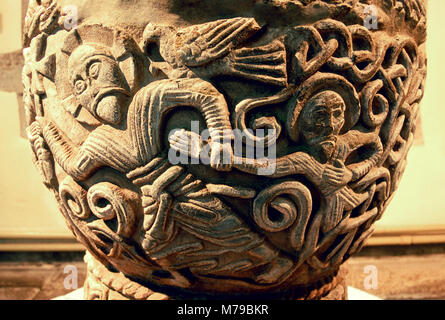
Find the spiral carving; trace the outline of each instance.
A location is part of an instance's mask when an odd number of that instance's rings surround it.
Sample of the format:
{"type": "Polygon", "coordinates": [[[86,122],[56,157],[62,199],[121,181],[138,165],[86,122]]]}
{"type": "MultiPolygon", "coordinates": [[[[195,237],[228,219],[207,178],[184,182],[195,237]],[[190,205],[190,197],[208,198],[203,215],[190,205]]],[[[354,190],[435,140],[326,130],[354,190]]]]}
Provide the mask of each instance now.
{"type": "Polygon", "coordinates": [[[62,204],[67,211],[76,217],[80,219],[84,220],[88,219],[91,215],[91,211],[88,205],[87,196],[87,192],[69,176],[67,176],[60,185],[59,190],[60,197],[62,204]]]}
{"type": "Polygon", "coordinates": [[[116,218],[118,222],[116,233],[117,234],[124,237],[129,237],[134,233],[135,216],[135,212],[133,207],[121,188],[108,182],[102,182],[104,183],[99,183],[91,187],[88,191],[87,199],[92,212],[97,218],[107,221],[116,218]]]}
{"type": "Polygon", "coordinates": [[[246,117],[247,113],[257,108],[278,104],[287,100],[293,92],[288,89],[286,89],[273,96],[253,99],[247,99],[242,101],[236,106],[233,118],[235,124],[235,128],[240,130],[244,136],[242,137],[247,145],[260,145],[266,147],[273,145],[280,135],[282,129],[275,117],[262,117],[255,120],[252,129],[269,129],[273,133],[262,136],[256,136],[248,127],[246,123],[246,117]]]}
{"type": "MultiPolygon", "coordinates": [[[[334,272],[353,253],[359,250],[372,231],[371,225],[381,217],[405,170],[407,153],[413,143],[426,74],[425,39],[425,11],[421,0],[374,1],[379,13],[377,31],[365,25],[363,10],[369,1],[292,0],[254,2],[250,15],[233,9],[234,17],[217,19],[201,9],[202,23],[192,24],[180,17],[174,25],[159,24],[142,14],[140,24],[101,24],[85,4],[80,25],[65,31],[61,19],[50,19],[46,28],[30,23],[58,16],[59,0],[35,1],[28,14],[25,36],[24,101],[34,159],[48,187],[54,191],[73,233],[101,263],[127,276],[160,286],[171,286],[192,292],[233,293],[269,293],[296,286],[309,287],[322,277],[334,272]],[[270,12],[279,12],[282,19],[269,19],[270,12]]],[[[128,293],[125,288],[106,281],[109,288],[128,293]]],[[[206,1],[194,1],[193,11],[206,1]]],[[[118,7],[102,1],[118,12],[118,7]]]]}
{"type": "Polygon", "coordinates": [[[278,184],[264,190],[255,198],[253,206],[253,216],[255,221],[259,227],[268,232],[278,232],[283,231],[293,226],[290,236],[290,245],[296,250],[300,249],[303,241],[302,236],[306,228],[312,208],[312,198],[309,190],[301,183],[294,181],[289,181],[278,184]],[[272,216],[271,209],[278,213],[272,216]]]}

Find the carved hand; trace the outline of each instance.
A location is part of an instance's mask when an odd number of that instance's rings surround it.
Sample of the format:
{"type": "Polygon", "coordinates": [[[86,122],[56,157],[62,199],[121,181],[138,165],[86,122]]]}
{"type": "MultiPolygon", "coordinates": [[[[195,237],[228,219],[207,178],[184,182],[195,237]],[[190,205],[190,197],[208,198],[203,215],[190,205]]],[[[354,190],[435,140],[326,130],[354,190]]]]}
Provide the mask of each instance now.
{"type": "MultiPolygon", "coordinates": [[[[177,151],[194,159],[200,159],[201,156],[205,156],[202,151],[206,144],[201,140],[201,136],[199,134],[182,129],[174,132],[169,138],[170,147],[174,150],[177,151]]],[[[209,142],[210,149],[210,164],[213,169],[220,171],[230,171],[233,165],[234,159],[233,149],[231,143],[227,143],[209,142]]]]}
{"type": "Polygon", "coordinates": [[[327,164],[323,173],[323,180],[328,183],[334,186],[343,186],[350,182],[353,176],[352,170],[349,170],[341,160],[336,160],[334,164],[335,165],[327,164]]]}
{"type": "Polygon", "coordinates": [[[201,137],[199,134],[182,129],[180,130],[176,130],[173,134],[169,136],[169,140],[170,146],[173,150],[177,151],[184,155],[186,155],[194,159],[200,159],[201,152],[205,144],[201,141],[201,137]]]}
{"type": "Polygon", "coordinates": [[[43,136],[42,133],[41,127],[37,121],[35,121],[26,129],[27,135],[29,140],[33,143],[39,138],[43,136]]]}
{"type": "Polygon", "coordinates": [[[210,164],[213,169],[220,171],[231,171],[234,162],[234,158],[233,149],[231,143],[227,143],[211,142],[210,147],[211,145],[210,158],[210,164]]]}
{"type": "Polygon", "coordinates": [[[49,128],[52,123],[52,122],[48,120],[43,117],[36,116],[36,120],[39,126],[40,129],[41,127],[41,132],[44,137],[45,135],[45,131],[48,131],[49,128]]]}
{"type": "Polygon", "coordinates": [[[28,137],[32,145],[37,158],[36,160],[36,164],[41,175],[42,175],[44,184],[51,187],[56,179],[52,157],[50,152],[45,142],[41,128],[38,122],[35,121],[26,129],[28,137]]]}

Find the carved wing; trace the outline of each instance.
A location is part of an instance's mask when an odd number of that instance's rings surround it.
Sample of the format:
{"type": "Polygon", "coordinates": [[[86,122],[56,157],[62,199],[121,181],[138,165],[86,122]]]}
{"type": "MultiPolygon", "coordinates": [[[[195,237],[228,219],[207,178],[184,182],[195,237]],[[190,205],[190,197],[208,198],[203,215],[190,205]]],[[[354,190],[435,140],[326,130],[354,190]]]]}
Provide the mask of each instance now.
{"type": "Polygon", "coordinates": [[[254,18],[240,18],[217,20],[218,21],[198,25],[185,28],[178,31],[176,39],[176,53],[179,60],[185,65],[191,67],[195,67],[204,65],[225,56],[233,49],[245,41],[261,29],[254,18]]]}

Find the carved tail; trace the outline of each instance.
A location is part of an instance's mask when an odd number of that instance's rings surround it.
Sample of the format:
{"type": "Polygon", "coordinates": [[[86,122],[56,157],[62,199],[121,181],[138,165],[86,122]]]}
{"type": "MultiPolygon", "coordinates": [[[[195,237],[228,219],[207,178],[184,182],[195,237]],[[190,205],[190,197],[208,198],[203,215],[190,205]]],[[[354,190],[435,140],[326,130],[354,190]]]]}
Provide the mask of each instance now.
{"type": "Polygon", "coordinates": [[[230,59],[230,74],[257,81],[280,86],[287,86],[286,53],[285,47],[282,41],[276,40],[267,45],[251,48],[243,48],[235,50],[227,59],[230,59]]]}

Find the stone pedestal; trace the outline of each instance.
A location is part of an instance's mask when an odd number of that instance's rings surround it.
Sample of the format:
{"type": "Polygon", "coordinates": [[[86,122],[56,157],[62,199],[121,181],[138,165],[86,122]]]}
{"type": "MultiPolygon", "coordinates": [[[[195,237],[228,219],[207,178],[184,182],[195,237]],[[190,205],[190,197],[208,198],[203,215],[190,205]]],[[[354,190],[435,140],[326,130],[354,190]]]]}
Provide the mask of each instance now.
{"type": "Polygon", "coordinates": [[[376,1],[374,5],[353,1],[207,1],[71,1],[31,0],[25,23],[24,98],[29,136],[36,165],[47,187],[52,190],[75,237],[88,248],[89,274],[84,293],[88,299],[214,298],[345,299],[347,291],[340,265],[363,246],[398,186],[406,164],[406,155],[413,142],[426,73],[424,1],[417,0],[376,1]]]}

